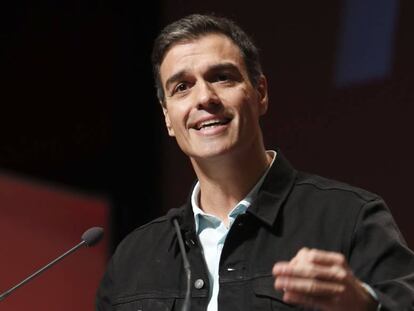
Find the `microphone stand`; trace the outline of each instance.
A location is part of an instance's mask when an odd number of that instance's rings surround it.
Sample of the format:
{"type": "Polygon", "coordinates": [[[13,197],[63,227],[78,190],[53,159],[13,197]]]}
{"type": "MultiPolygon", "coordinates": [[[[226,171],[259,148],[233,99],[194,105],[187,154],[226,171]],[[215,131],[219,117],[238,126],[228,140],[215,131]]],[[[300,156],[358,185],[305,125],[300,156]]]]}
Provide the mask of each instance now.
{"type": "Polygon", "coordinates": [[[87,243],[85,241],[81,241],[80,243],[69,250],[48,264],[31,275],[22,281],[11,288],[0,295],[0,301],[4,299],[8,296],[15,290],[22,286],[43,272],[48,269],[68,255],[72,253],[82,246],[87,243]]]}
{"type": "Polygon", "coordinates": [[[182,311],[190,311],[191,301],[191,269],[190,264],[187,257],[183,240],[178,222],[176,218],[174,218],[173,221],[174,226],[177,234],[179,245],[183,260],[183,264],[186,274],[186,293],[184,301],[182,308],[182,311]]]}
{"type": "Polygon", "coordinates": [[[8,296],[14,291],[28,282],[40,274],[54,265],[58,262],[84,245],[88,247],[96,245],[101,239],[103,235],[103,228],[99,227],[93,227],[84,232],[81,238],[81,242],[64,253],[45,266],[29,276],[25,279],[0,295],[0,301],[4,300],[8,296]]]}

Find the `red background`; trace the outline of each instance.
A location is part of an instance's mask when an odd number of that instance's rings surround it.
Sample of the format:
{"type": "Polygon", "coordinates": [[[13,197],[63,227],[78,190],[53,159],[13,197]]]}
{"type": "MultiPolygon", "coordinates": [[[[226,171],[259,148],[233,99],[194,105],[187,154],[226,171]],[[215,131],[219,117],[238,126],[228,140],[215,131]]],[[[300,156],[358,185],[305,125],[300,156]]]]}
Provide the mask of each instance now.
{"type": "MultiPolygon", "coordinates": [[[[1,238],[0,266],[0,291],[4,292],[24,279],[80,242],[80,238],[84,231],[93,226],[99,226],[107,229],[108,211],[105,199],[88,196],[44,184],[21,180],[8,176],[0,175],[0,233],[1,238]]],[[[25,311],[29,308],[33,310],[58,310],[62,311],[85,310],[93,310],[95,292],[106,262],[108,238],[106,234],[103,239],[96,247],[88,248],[82,247],[58,263],[18,289],[0,303],[0,310],[25,311]]]]}

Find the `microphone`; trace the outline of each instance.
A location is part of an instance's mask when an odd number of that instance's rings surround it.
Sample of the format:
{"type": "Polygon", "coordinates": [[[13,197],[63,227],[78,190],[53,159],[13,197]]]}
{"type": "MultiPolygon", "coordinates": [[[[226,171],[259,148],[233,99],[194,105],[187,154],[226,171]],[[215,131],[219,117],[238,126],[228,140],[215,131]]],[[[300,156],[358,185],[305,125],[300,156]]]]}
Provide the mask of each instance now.
{"type": "Polygon", "coordinates": [[[8,296],[14,291],[34,278],[43,272],[48,269],[68,255],[74,252],[83,246],[90,247],[94,246],[102,239],[104,231],[102,227],[92,227],[83,233],[81,237],[81,242],[57,258],[22,281],[0,295],[0,301],[4,299],[8,296]]]}
{"type": "Polygon", "coordinates": [[[191,304],[191,268],[185,249],[184,243],[179,224],[177,218],[179,218],[179,209],[171,209],[168,214],[170,217],[176,232],[181,253],[183,261],[183,265],[186,273],[186,293],[184,301],[182,308],[182,311],[189,311],[191,304]]]}

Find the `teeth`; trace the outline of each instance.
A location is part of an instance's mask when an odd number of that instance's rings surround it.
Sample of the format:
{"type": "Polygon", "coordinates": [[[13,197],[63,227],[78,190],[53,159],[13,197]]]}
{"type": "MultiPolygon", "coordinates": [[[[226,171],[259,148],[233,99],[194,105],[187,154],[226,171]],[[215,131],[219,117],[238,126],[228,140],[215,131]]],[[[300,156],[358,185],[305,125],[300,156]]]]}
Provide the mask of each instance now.
{"type": "Polygon", "coordinates": [[[199,129],[203,127],[209,126],[217,124],[219,124],[222,122],[219,120],[208,120],[210,121],[203,122],[199,125],[199,129]]]}
{"type": "Polygon", "coordinates": [[[230,121],[229,120],[225,118],[226,119],[213,119],[205,121],[199,123],[194,127],[198,130],[199,130],[205,127],[212,126],[220,125],[222,124],[226,124],[230,121]]]}

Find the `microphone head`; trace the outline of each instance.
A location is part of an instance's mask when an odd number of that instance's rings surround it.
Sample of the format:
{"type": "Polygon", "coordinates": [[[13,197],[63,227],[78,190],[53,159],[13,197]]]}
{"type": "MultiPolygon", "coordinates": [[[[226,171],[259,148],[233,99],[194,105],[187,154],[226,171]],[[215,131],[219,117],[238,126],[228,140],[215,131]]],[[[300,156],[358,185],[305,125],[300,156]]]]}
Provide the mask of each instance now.
{"type": "Polygon", "coordinates": [[[81,240],[85,242],[86,246],[90,247],[95,245],[102,239],[104,232],[103,228],[99,227],[92,227],[83,233],[81,240]]]}

